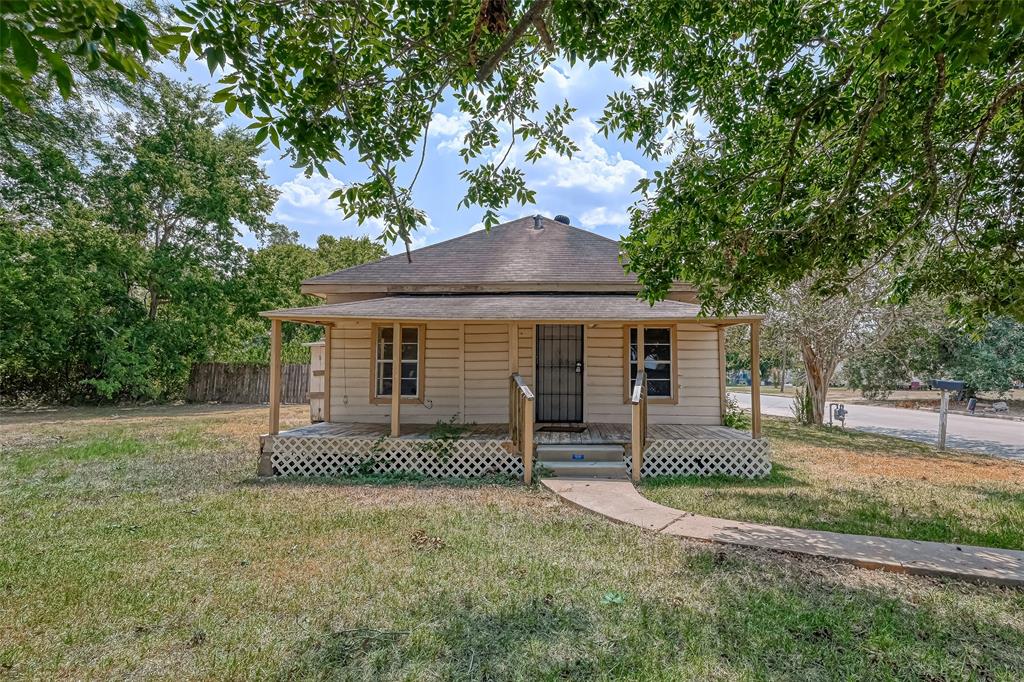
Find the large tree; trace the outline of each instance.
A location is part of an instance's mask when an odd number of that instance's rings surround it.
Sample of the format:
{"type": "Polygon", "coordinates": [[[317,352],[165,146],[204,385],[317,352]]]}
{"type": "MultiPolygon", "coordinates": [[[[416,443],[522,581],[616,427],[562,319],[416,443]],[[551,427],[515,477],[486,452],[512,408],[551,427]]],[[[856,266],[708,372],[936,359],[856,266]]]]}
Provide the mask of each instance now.
{"type": "MultiPolygon", "coordinates": [[[[694,281],[707,308],[722,312],[748,305],[762,295],[814,276],[818,291],[854,290],[877,262],[896,268],[895,295],[905,300],[918,291],[942,293],[958,313],[979,319],[996,312],[1024,318],[1024,260],[1022,102],[1024,95],[1024,6],[1016,0],[850,0],[750,0],[740,3],[711,3],[704,0],[469,0],[253,3],[246,0],[185,0],[177,15],[184,25],[160,36],[158,46],[205,59],[212,70],[224,69],[215,101],[252,118],[259,138],[284,147],[298,164],[326,173],[326,162],[358,160],[367,166],[367,178],[336,193],[343,208],[361,218],[383,217],[389,238],[406,240],[424,217],[411,198],[419,170],[398,173],[404,162],[422,160],[428,128],[439,103],[453,100],[471,121],[464,143],[465,204],[482,206],[489,226],[503,205],[533,199],[521,169],[505,166],[512,143],[525,147],[527,160],[575,149],[563,131],[574,110],[568,102],[540,111],[536,87],[553,59],[609,62],[617,73],[643,76],[644,83],[610,96],[600,125],[657,158],[669,148],[676,156],[667,169],[644,182],[625,246],[629,268],[637,272],[649,298],[661,297],[674,277],[694,281]]],[[[62,28],[64,18],[19,1],[5,16],[3,56],[14,55],[24,76],[35,71],[22,38],[29,27],[62,28]]]]}
{"type": "Polygon", "coordinates": [[[961,329],[943,313],[938,304],[922,308],[920,314],[905,317],[896,330],[887,340],[852,357],[845,369],[850,385],[863,391],[868,397],[882,397],[916,379],[928,381],[939,377],[965,381],[967,395],[983,392],[1005,393],[1014,387],[1014,382],[1024,381],[1024,325],[1009,318],[994,318],[982,331],[972,332],[961,329]]]}
{"type": "Polygon", "coordinates": [[[150,319],[156,320],[160,304],[177,296],[182,304],[195,294],[189,281],[198,272],[203,279],[210,270],[223,275],[239,262],[241,252],[237,239],[243,226],[262,241],[292,240],[293,236],[282,226],[267,220],[278,198],[258,160],[263,147],[251,135],[233,127],[217,132],[222,116],[209,104],[206,90],[157,77],[153,83],[154,97],[144,102],[139,109],[116,117],[109,130],[110,140],[99,154],[100,167],[94,175],[95,193],[107,221],[127,237],[134,239],[148,254],[144,283],[150,319]]]}
{"type": "Polygon", "coordinates": [[[641,184],[648,194],[633,213],[633,231],[625,242],[628,260],[652,299],[662,295],[674,277],[695,281],[708,308],[737,309],[763,294],[813,276],[818,290],[854,289],[877,262],[897,267],[896,294],[941,290],[966,315],[1002,311],[1024,318],[1024,262],[1022,98],[1024,94],[1024,6],[1014,0],[984,2],[765,0],[721,4],[695,0],[409,2],[317,3],[188,0],[181,15],[188,29],[177,37],[183,53],[202,54],[213,68],[232,63],[216,99],[253,117],[262,135],[288,144],[297,161],[313,168],[351,156],[367,163],[369,178],[338,193],[342,206],[361,217],[383,216],[393,237],[406,239],[421,217],[411,202],[412,177],[398,178],[397,165],[424,152],[419,146],[439,101],[450,96],[472,120],[465,147],[467,193],[462,201],[486,207],[485,223],[509,200],[531,198],[519,170],[502,167],[494,148],[529,139],[528,160],[550,148],[569,154],[573,147],[561,131],[573,112],[568,103],[538,114],[536,90],[542,71],[556,58],[609,61],[617,72],[646,75],[647,84],[610,96],[601,125],[658,157],[668,131],[678,155],[666,171],[641,184]],[[704,121],[699,127],[685,123],[690,112],[704,121]],[[499,135],[503,121],[510,139],[499,135]]]}
{"type": "Polygon", "coordinates": [[[766,319],[766,326],[772,328],[778,336],[784,335],[798,347],[803,363],[809,411],[802,416],[808,423],[821,424],[825,415],[828,389],[840,364],[866,349],[886,343],[905,318],[912,314],[910,309],[886,304],[883,294],[889,287],[887,279],[876,272],[861,288],[844,295],[824,297],[814,291],[813,278],[807,278],[789,287],[787,291],[774,297],[766,319]]]}
{"type": "Polygon", "coordinates": [[[249,133],[230,128],[218,132],[221,118],[202,91],[156,79],[118,115],[98,116],[87,101],[72,99],[65,106],[39,96],[33,117],[20,114],[1,142],[16,153],[0,161],[0,381],[2,398],[155,398],[173,395],[187,376],[192,362],[205,359],[230,324],[232,306],[226,290],[231,277],[244,262],[244,250],[238,242],[240,225],[265,238],[289,236],[267,220],[276,196],[257,160],[262,148],[249,133]],[[72,115],[66,120],[55,113],[66,110],[72,115]]]}

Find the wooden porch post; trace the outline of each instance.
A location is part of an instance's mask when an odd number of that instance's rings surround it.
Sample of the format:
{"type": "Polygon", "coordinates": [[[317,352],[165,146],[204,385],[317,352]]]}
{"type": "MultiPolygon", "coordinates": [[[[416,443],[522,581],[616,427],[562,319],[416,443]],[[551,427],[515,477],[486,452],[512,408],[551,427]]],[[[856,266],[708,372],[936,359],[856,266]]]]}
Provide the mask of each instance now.
{"type": "Polygon", "coordinates": [[[325,324],[325,337],[323,376],[323,396],[322,400],[323,408],[323,420],[329,423],[331,420],[331,378],[332,360],[331,356],[332,350],[332,334],[333,324],[325,324]]]}
{"type": "Polygon", "coordinates": [[[281,320],[274,318],[271,322],[270,374],[269,385],[269,402],[270,406],[269,425],[269,435],[275,435],[279,434],[280,408],[281,380],[281,320]]]}
{"type": "Polygon", "coordinates": [[[756,439],[761,438],[761,416],[760,393],[760,371],[759,367],[760,357],[759,351],[760,321],[755,320],[750,323],[751,337],[751,418],[752,437],[756,439]]]}
{"type": "MultiPolygon", "coordinates": [[[[634,404],[631,408],[631,452],[632,478],[634,482],[640,482],[643,456],[643,438],[639,433],[644,427],[641,415],[641,406],[634,404]]],[[[637,377],[642,372],[646,372],[645,359],[645,327],[641,322],[637,327],[637,377]]],[[[631,396],[633,387],[628,388],[631,396]]],[[[643,400],[646,400],[646,396],[642,396],[643,400]]]]}
{"type": "Polygon", "coordinates": [[[719,374],[720,407],[721,419],[723,423],[728,410],[728,400],[727,391],[726,368],[725,332],[723,327],[719,326],[717,329],[717,339],[719,374]]]}
{"type": "MultiPolygon", "coordinates": [[[[524,468],[524,483],[529,486],[532,482],[533,455],[534,447],[534,428],[535,410],[533,400],[526,400],[523,406],[524,413],[523,418],[524,427],[521,435],[522,441],[523,460],[524,468]]],[[[516,399],[520,399],[517,395],[516,399]]]]}
{"type": "Polygon", "coordinates": [[[400,415],[401,393],[401,326],[399,322],[393,322],[392,364],[391,429],[390,437],[397,438],[400,436],[400,415]]]}

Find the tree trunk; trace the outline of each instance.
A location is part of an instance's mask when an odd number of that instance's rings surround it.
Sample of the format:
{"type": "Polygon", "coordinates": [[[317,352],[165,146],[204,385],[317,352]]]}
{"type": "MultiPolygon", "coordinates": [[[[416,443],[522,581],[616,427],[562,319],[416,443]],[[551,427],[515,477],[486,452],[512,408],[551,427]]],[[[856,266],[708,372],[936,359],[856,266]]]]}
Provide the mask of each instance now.
{"type": "Polygon", "coordinates": [[[158,296],[155,287],[150,287],[149,292],[149,318],[152,322],[156,320],[158,307],[158,296]]]}
{"type": "Polygon", "coordinates": [[[826,361],[817,354],[809,344],[802,342],[801,347],[805,368],[807,389],[809,393],[811,405],[810,424],[822,425],[825,412],[829,382],[834,371],[834,363],[826,361]]]}
{"type": "Polygon", "coordinates": [[[786,370],[788,350],[784,337],[783,342],[781,364],[781,373],[779,385],[780,393],[785,393],[786,379],[786,370]]]}

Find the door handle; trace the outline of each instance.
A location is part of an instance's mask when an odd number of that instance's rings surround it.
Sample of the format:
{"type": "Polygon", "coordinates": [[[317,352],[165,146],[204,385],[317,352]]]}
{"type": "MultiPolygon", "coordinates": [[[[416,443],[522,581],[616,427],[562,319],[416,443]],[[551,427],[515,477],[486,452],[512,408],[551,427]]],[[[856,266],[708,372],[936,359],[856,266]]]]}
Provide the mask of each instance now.
{"type": "Polygon", "coordinates": [[[578,374],[582,372],[582,362],[578,360],[575,364],[575,373],[577,373],[578,374]]]}

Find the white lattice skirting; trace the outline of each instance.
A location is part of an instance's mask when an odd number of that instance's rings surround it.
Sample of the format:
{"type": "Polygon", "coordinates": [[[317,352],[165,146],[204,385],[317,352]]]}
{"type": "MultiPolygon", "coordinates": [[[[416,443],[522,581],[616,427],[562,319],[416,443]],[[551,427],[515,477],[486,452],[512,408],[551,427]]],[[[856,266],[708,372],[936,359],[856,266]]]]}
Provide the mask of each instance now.
{"type": "MultiPolygon", "coordinates": [[[[687,439],[683,440],[661,440],[649,441],[645,450],[641,473],[642,478],[661,476],[705,476],[722,475],[749,478],[762,478],[771,472],[771,453],[769,441],[762,439],[687,439]]],[[[627,468],[632,476],[632,464],[627,452],[625,459],[627,468]]]]}
{"type": "Polygon", "coordinates": [[[427,440],[403,440],[336,437],[278,437],[269,438],[264,447],[272,448],[271,459],[274,475],[287,476],[320,477],[351,475],[357,473],[389,474],[412,473],[438,478],[467,478],[503,474],[522,478],[523,468],[521,459],[506,449],[507,441],[499,439],[488,440],[472,439],[442,442],[427,440]]]}
{"type": "MultiPolygon", "coordinates": [[[[519,456],[509,451],[509,441],[500,439],[466,439],[441,443],[429,440],[403,440],[338,437],[267,436],[264,449],[269,452],[273,475],[282,476],[315,477],[343,476],[358,473],[386,474],[411,473],[437,478],[468,478],[502,474],[522,478],[523,466],[519,456]]],[[[692,475],[699,476],[723,475],[749,478],[762,478],[771,472],[770,446],[767,440],[735,439],[650,440],[645,450],[641,477],[692,475]]],[[[624,454],[626,466],[631,475],[631,461],[627,450],[624,454]]]]}

